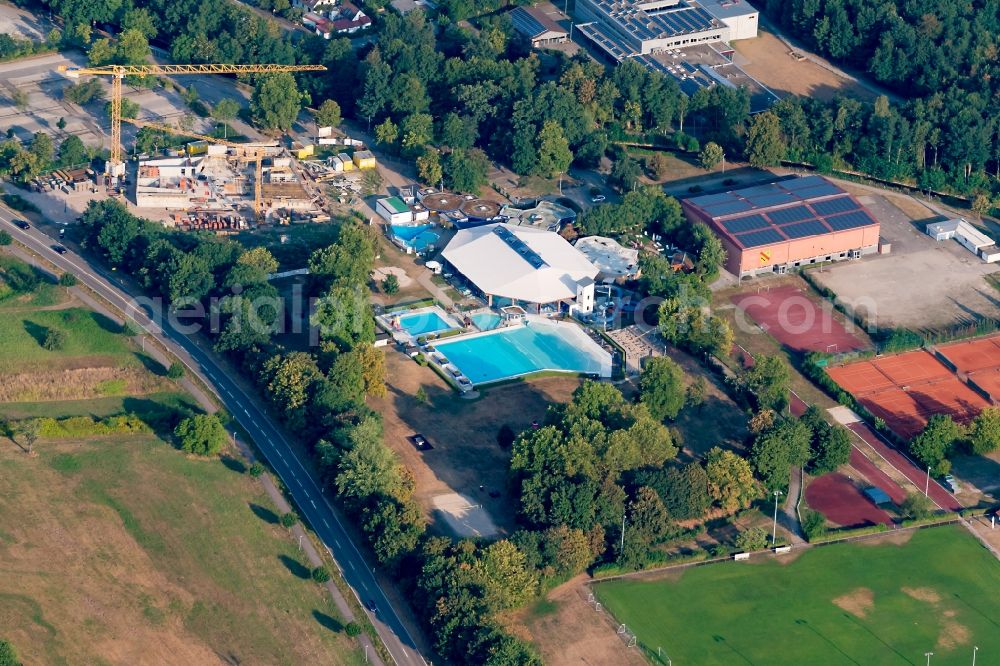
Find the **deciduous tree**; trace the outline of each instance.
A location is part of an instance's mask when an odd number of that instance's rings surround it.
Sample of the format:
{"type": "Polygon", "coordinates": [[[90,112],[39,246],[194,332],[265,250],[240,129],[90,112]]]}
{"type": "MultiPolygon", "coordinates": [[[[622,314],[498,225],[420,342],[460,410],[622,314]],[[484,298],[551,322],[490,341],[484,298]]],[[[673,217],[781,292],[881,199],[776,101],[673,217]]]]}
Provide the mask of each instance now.
{"type": "Polygon", "coordinates": [[[214,455],[221,451],[227,440],[227,432],[218,417],[212,414],[199,414],[182,420],[175,429],[174,434],[177,439],[182,450],[197,455],[214,455]]]}

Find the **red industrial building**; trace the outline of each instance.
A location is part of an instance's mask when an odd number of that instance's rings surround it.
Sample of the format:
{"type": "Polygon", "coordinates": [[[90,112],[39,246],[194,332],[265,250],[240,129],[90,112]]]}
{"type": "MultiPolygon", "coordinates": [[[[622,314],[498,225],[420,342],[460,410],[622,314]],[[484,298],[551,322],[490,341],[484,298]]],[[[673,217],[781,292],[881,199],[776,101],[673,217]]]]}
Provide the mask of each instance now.
{"type": "Polygon", "coordinates": [[[879,251],[879,223],[851,194],[821,176],[789,177],[772,183],[721,193],[692,197],[681,202],[688,221],[705,223],[719,236],[727,253],[726,269],[741,278],[766,273],[785,273],[796,267],[819,262],[853,259],[879,251]]]}

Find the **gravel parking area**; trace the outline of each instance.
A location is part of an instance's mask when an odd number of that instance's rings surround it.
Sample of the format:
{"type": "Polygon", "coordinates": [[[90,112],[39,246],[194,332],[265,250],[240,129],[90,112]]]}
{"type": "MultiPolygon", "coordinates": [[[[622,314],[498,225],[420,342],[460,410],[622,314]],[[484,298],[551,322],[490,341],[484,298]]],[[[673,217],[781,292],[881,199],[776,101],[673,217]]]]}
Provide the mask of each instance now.
{"type": "Polygon", "coordinates": [[[985,277],[1000,270],[1000,266],[983,262],[953,240],[937,242],[923,233],[924,221],[916,223],[883,196],[865,195],[859,198],[880,222],[882,237],[893,244],[889,255],[872,255],[857,261],[844,262],[810,273],[818,283],[832,290],[847,305],[881,327],[938,328],[983,317],[1000,318],[1000,295],[985,277]]]}
{"type": "Polygon", "coordinates": [[[15,6],[0,2],[0,33],[5,33],[13,36],[38,40],[44,39],[46,34],[52,27],[48,22],[37,18],[28,12],[15,6]]]}

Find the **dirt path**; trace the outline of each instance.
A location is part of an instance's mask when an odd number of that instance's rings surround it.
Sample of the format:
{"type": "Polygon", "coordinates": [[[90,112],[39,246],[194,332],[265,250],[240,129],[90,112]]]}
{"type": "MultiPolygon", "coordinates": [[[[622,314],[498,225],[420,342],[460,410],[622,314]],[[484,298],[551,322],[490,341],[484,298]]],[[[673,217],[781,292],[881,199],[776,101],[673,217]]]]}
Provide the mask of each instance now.
{"type": "Polygon", "coordinates": [[[615,633],[612,617],[605,612],[596,610],[587,600],[588,588],[582,587],[587,576],[581,575],[549,592],[544,601],[548,607],[544,611],[540,609],[541,605],[522,614],[519,619],[542,655],[544,662],[552,666],[576,666],[583,665],[602,666],[612,664],[624,666],[645,666],[647,663],[637,648],[627,648],[615,633]]]}

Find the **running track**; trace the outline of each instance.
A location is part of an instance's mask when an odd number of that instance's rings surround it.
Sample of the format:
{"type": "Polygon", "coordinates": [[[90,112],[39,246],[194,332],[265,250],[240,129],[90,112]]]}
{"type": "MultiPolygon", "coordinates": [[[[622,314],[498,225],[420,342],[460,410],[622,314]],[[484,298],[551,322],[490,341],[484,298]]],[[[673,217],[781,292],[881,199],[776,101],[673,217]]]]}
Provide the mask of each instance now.
{"type": "MultiPolygon", "coordinates": [[[[868,444],[897,470],[906,476],[917,488],[922,490],[925,486],[926,478],[926,471],[918,468],[907,458],[898,451],[887,444],[881,437],[862,422],[856,422],[846,426],[868,444]]],[[[929,486],[929,498],[940,507],[949,510],[958,511],[963,508],[953,495],[949,492],[935,480],[931,478],[929,486]]]]}

